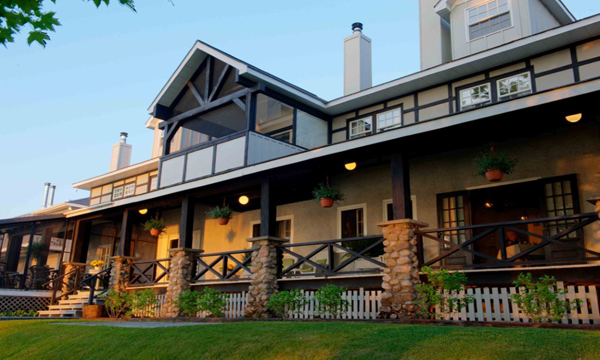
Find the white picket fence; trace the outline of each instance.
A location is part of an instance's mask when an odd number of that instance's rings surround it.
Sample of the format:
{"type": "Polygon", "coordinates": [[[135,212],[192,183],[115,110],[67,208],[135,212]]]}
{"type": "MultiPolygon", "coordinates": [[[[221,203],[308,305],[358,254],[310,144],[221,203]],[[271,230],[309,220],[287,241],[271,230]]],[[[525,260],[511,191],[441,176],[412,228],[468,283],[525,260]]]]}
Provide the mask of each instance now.
{"type": "MultiPolygon", "coordinates": [[[[485,288],[472,288],[466,289],[466,294],[474,297],[474,301],[459,312],[445,315],[441,319],[455,321],[468,321],[513,322],[521,322],[526,323],[532,321],[510,300],[510,295],[516,294],[519,290],[514,287],[492,288],[487,287],[485,288]]],[[[564,324],[600,324],[600,315],[597,291],[596,286],[566,286],[565,298],[572,301],[578,298],[581,302],[579,309],[568,310],[566,315],[561,322],[564,324]]],[[[557,282],[557,288],[564,289],[564,284],[561,282],[557,282]]],[[[465,290],[459,294],[459,298],[465,295],[465,290]]]]}
{"type": "MultiPolygon", "coordinates": [[[[380,308],[382,290],[364,290],[364,288],[359,289],[346,291],[342,296],[342,299],[347,300],[349,304],[348,310],[340,315],[339,319],[362,319],[367,320],[372,319],[376,319],[380,308]]],[[[296,319],[311,319],[318,316],[324,318],[332,318],[328,315],[317,315],[318,302],[315,298],[315,291],[302,291],[307,301],[301,312],[297,313],[288,312],[288,317],[296,319]]]]}

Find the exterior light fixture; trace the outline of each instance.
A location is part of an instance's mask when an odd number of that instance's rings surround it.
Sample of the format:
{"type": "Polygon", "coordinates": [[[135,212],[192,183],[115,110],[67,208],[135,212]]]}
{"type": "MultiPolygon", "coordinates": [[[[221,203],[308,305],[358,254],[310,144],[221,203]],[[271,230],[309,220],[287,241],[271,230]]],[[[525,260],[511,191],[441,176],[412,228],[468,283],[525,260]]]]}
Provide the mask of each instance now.
{"type": "Polygon", "coordinates": [[[492,208],[494,206],[493,203],[489,202],[485,202],[484,206],[487,208],[492,208]]]}
{"type": "Polygon", "coordinates": [[[139,212],[141,215],[145,215],[148,211],[148,209],[140,209],[139,212]]]}
{"type": "Polygon", "coordinates": [[[344,165],[347,170],[351,171],[355,169],[356,169],[357,165],[356,162],[350,162],[352,163],[347,163],[344,165]]]}
{"type": "Polygon", "coordinates": [[[247,196],[243,195],[241,196],[240,196],[238,200],[241,205],[247,205],[249,202],[249,198],[247,196]]]}
{"type": "Polygon", "coordinates": [[[528,216],[524,215],[523,217],[522,215],[520,219],[523,220],[528,220],[529,219],[528,216]]]}
{"type": "Polygon", "coordinates": [[[579,114],[575,114],[566,116],[566,120],[571,123],[575,123],[581,120],[582,118],[582,113],[577,113],[579,114]]]}

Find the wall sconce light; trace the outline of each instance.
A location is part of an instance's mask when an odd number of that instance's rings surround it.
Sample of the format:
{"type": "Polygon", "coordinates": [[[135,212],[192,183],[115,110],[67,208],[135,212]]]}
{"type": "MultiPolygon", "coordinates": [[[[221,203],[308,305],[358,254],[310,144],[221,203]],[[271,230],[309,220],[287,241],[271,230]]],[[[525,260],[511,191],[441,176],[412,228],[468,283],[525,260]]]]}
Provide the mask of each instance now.
{"type": "Polygon", "coordinates": [[[519,219],[524,220],[528,220],[529,219],[528,216],[524,215],[519,219]]]}
{"type": "Polygon", "coordinates": [[[581,120],[582,118],[582,113],[578,113],[578,114],[569,115],[565,117],[567,121],[571,123],[575,123],[581,120]]]}
{"type": "Polygon", "coordinates": [[[148,210],[149,209],[140,209],[139,212],[142,216],[143,215],[147,214],[148,210]]]}
{"type": "Polygon", "coordinates": [[[240,196],[238,200],[241,205],[247,205],[249,202],[249,198],[247,196],[243,195],[241,196],[240,196]]]}
{"type": "Polygon", "coordinates": [[[493,203],[489,202],[485,202],[484,206],[487,208],[492,208],[494,206],[493,203]]]}
{"type": "Polygon", "coordinates": [[[356,162],[350,162],[352,163],[347,163],[344,165],[347,170],[351,171],[355,169],[356,169],[357,165],[356,162]]]}

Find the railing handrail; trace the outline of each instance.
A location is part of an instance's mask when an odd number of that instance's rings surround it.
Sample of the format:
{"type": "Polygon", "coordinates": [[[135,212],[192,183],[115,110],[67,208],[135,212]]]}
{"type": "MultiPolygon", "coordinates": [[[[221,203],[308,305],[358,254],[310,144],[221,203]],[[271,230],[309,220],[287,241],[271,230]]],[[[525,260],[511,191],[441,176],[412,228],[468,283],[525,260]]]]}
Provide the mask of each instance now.
{"type": "Polygon", "coordinates": [[[416,231],[417,234],[425,234],[443,232],[467,230],[471,230],[485,228],[517,225],[537,223],[544,223],[558,221],[585,219],[594,217],[598,217],[598,213],[588,213],[562,216],[545,218],[541,218],[522,220],[517,220],[504,222],[480,224],[446,228],[426,229],[421,229],[416,231]]]}
{"type": "Polygon", "coordinates": [[[151,263],[160,262],[171,261],[172,258],[165,258],[161,259],[148,260],[138,261],[133,261],[134,264],[147,264],[151,263]]]}
{"type": "Polygon", "coordinates": [[[80,267],[76,267],[76,268],[53,279],[41,285],[41,287],[44,287],[49,285],[50,283],[57,282],[60,280],[62,281],[67,275],[70,275],[76,272],[80,271],[80,267]]]}
{"type": "Polygon", "coordinates": [[[105,276],[106,275],[110,275],[110,273],[112,269],[112,265],[110,265],[107,268],[97,273],[87,277],[81,280],[79,284],[80,289],[82,285],[86,285],[90,288],[88,302],[89,305],[93,305],[93,300],[95,296],[95,282],[99,279],[101,275],[105,276]]]}
{"type": "Polygon", "coordinates": [[[287,243],[279,245],[277,246],[281,247],[296,247],[316,245],[321,245],[337,243],[344,242],[350,242],[364,240],[368,240],[381,239],[384,235],[369,235],[367,236],[348,238],[328,240],[323,240],[310,242],[294,243],[287,243]]]}
{"type": "Polygon", "coordinates": [[[239,254],[250,253],[254,251],[253,249],[246,249],[244,250],[239,250],[223,252],[215,253],[211,253],[207,254],[201,253],[195,256],[198,257],[208,257],[213,256],[230,255],[239,254]]]}

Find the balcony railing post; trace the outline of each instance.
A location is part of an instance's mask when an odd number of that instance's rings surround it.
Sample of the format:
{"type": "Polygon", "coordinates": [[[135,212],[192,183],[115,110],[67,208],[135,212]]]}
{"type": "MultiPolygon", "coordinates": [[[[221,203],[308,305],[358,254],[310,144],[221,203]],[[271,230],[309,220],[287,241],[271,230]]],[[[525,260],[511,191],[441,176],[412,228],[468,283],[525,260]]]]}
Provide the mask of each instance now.
{"type": "Polygon", "coordinates": [[[176,317],[180,316],[180,309],[178,305],[178,298],[180,293],[191,288],[192,280],[195,276],[195,267],[196,257],[203,251],[194,249],[182,248],[176,248],[170,250],[171,259],[170,263],[167,289],[165,302],[160,315],[163,317],[176,317]]]}
{"type": "Polygon", "coordinates": [[[131,275],[131,264],[135,258],[126,256],[116,256],[111,258],[112,262],[112,266],[110,274],[109,289],[119,292],[126,292],[129,282],[131,275]]]}

